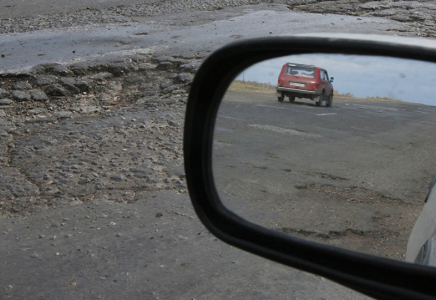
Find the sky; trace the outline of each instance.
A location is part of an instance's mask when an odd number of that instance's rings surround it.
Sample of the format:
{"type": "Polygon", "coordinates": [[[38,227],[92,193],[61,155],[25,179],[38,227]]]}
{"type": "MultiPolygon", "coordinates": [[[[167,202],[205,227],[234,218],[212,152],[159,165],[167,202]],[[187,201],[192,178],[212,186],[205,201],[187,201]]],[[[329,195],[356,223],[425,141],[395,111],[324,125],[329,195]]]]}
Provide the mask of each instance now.
{"type": "Polygon", "coordinates": [[[333,54],[305,54],[282,57],[261,62],[247,69],[235,79],[239,80],[254,81],[276,85],[279,73],[283,65],[288,62],[314,65],[326,69],[330,78],[334,77],[333,87],[341,94],[350,93],[357,97],[363,98],[370,97],[386,97],[404,101],[436,106],[436,64],[427,62],[386,57],[333,54]]]}

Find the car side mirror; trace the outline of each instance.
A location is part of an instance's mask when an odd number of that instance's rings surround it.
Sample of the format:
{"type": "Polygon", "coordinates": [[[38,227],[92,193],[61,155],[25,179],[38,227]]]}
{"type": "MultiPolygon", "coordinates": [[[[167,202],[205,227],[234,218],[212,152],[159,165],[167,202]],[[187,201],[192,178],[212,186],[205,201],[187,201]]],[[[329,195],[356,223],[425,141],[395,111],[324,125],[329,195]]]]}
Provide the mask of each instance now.
{"type": "Polygon", "coordinates": [[[330,83],[331,81],[333,84],[334,80],[334,77],[331,77],[330,79],[330,83]]]}
{"type": "MultiPolygon", "coordinates": [[[[394,224],[397,219],[390,216],[397,210],[411,210],[416,213],[421,207],[418,202],[405,202],[395,196],[403,191],[409,197],[411,193],[396,181],[398,172],[390,180],[371,190],[375,173],[403,169],[405,163],[412,169],[417,168],[419,162],[424,162],[426,170],[407,179],[414,184],[425,179],[433,161],[425,160],[433,155],[429,147],[418,155],[409,152],[419,145],[433,146],[433,129],[425,126],[434,123],[435,109],[426,103],[407,106],[401,98],[409,88],[415,93],[419,90],[424,94],[414,95],[414,99],[432,99],[433,89],[401,71],[396,72],[391,85],[387,84],[389,71],[383,72],[366,86],[356,85],[360,78],[372,77],[358,72],[362,65],[386,67],[391,59],[393,68],[400,62],[409,75],[410,66],[416,66],[417,71],[435,69],[436,55],[436,44],[432,41],[383,37],[339,38],[301,37],[266,38],[242,41],[230,44],[218,50],[208,57],[199,69],[193,81],[187,105],[184,134],[184,154],[186,177],[191,200],[198,217],[214,235],[231,245],[282,264],[319,275],[378,299],[433,299],[436,295],[436,273],[434,268],[360,252],[358,248],[337,247],[335,235],[354,234],[346,243],[352,244],[358,236],[368,237],[351,225],[359,221],[353,217],[362,215],[381,226],[377,234],[383,235],[383,227],[388,219],[394,224]],[[298,80],[287,80],[292,85],[279,90],[283,93],[277,98],[277,83],[262,82],[260,77],[247,78],[250,69],[261,67],[256,74],[271,74],[277,80],[277,65],[282,66],[287,62],[298,63],[315,68],[321,67],[339,76],[340,80],[335,84],[335,93],[346,80],[348,70],[357,74],[357,80],[349,83],[340,95],[331,92],[305,89],[310,82],[301,76],[298,80]],[[350,230],[338,231],[330,227],[342,215],[331,208],[337,208],[349,212],[349,218],[340,220],[350,230]],[[336,110],[331,111],[316,107],[318,102],[329,104],[334,96],[336,110]],[[357,92],[377,90],[377,95],[361,98],[357,92]],[[401,152],[401,159],[392,164],[386,161],[401,152]],[[370,156],[368,150],[377,146],[377,156],[370,156]],[[401,144],[402,135],[410,134],[407,144],[401,144]],[[405,124],[411,125],[405,130],[397,130],[405,124]],[[244,81],[237,78],[245,70],[244,81]],[[298,221],[301,228],[293,227],[294,221],[298,221]],[[342,71],[330,69],[342,65],[342,71]],[[418,125],[422,125],[418,131],[413,131],[418,125]],[[286,95],[290,102],[282,101],[286,95]],[[367,208],[369,202],[375,210],[367,208]],[[386,209],[388,201],[393,205],[386,209]],[[388,193],[393,186],[394,194],[388,193]]],[[[404,219],[403,226],[413,226],[413,221],[404,219]]],[[[361,239],[358,245],[364,245],[367,239],[361,239]]],[[[412,229],[397,228],[407,233],[412,229]]],[[[376,234],[368,228],[368,234],[376,234]]]]}

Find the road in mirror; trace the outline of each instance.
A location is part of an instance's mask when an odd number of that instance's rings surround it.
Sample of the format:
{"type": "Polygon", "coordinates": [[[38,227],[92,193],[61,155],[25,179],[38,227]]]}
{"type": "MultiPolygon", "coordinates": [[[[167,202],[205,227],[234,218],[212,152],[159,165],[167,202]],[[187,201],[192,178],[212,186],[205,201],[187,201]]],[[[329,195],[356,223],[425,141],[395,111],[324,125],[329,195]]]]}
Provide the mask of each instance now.
{"type": "Polygon", "coordinates": [[[433,84],[436,73],[435,64],[416,61],[381,57],[312,54],[283,57],[263,62],[251,67],[240,74],[229,88],[219,109],[214,135],[213,167],[216,186],[224,205],[247,220],[287,234],[345,248],[400,260],[405,260],[407,242],[413,227],[423,207],[428,184],[436,170],[435,146],[436,142],[436,89],[433,84]]]}

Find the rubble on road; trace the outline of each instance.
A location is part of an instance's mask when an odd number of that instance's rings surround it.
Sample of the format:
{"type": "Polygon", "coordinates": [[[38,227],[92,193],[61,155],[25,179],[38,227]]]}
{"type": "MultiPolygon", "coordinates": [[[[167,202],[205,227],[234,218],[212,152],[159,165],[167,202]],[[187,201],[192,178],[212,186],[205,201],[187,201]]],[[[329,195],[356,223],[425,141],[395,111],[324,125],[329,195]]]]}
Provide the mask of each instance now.
{"type": "Polygon", "coordinates": [[[135,202],[137,193],[144,191],[173,190],[186,193],[182,154],[182,127],[188,90],[201,60],[176,57],[137,56],[117,61],[103,62],[86,62],[69,65],[51,64],[37,66],[25,73],[3,75],[0,80],[0,215],[25,215],[37,212],[43,207],[54,207],[58,204],[93,201],[111,201],[127,203],[135,202]]]}
{"type": "Polygon", "coordinates": [[[4,111],[6,116],[44,118],[69,116],[107,111],[126,106],[132,106],[139,100],[149,106],[155,106],[163,103],[162,99],[170,98],[176,101],[186,101],[188,90],[194,74],[201,61],[183,58],[166,57],[136,56],[119,61],[101,62],[94,61],[78,63],[69,65],[53,64],[38,65],[25,73],[0,75],[0,110],[4,111]]]}

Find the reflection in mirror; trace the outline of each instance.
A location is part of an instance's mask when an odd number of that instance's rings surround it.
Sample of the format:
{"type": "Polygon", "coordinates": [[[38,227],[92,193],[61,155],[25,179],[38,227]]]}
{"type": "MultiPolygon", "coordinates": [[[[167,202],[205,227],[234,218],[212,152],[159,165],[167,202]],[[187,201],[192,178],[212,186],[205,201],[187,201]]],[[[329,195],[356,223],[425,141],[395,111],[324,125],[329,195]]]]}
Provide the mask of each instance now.
{"type": "MultiPolygon", "coordinates": [[[[405,261],[407,244],[414,225],[423,207],[428,184],[436,170],[436,156],[434,150],[436,142],[436,90],[433,86],[436,70],[435,64],[409,60],[382,57],[312,54],[283,57],[258,63],[241,73],[230,86],[220,106],[214,134],[213,167],[216,186],[224,205],[242,217],[254,223],[294,236],[349,249],[405,261]]],[[[417,252],[429,236],[416,243],[417,252]]]]}

